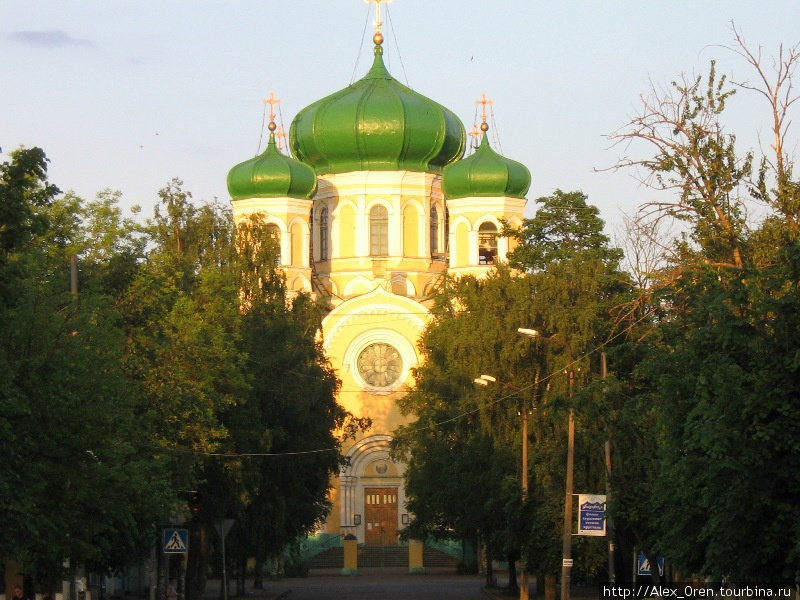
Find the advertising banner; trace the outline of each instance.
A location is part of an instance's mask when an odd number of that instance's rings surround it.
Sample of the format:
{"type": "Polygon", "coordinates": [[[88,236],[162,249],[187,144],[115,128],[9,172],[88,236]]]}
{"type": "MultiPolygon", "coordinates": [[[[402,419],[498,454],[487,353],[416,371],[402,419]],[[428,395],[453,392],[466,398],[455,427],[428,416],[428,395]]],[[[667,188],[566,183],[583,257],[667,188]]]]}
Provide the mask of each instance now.
{"type": "Polygon", "coordinates": [[[602,495],[579,494],[578,535],[593,536],[606,536],[606,522],[605,518],[606,496],[602,495]]]}

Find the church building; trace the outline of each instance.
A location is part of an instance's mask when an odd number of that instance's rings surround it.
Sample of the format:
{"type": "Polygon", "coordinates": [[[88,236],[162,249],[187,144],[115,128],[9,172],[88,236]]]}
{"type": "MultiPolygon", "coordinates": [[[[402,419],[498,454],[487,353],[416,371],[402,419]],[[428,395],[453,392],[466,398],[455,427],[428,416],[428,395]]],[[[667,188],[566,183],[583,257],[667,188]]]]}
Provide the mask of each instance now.
{"type": "Polygon", "coordinates": [[[360,544],[396,545],[399,531],[409,520],[404,489],[404,465],[390,459],[389,446],[395,428],[414,419],[401,415],[396,402],[414,386],[412,371],[421,361],[417,343],[429,320],[429,294],[445,274],[483,276],[510,251],[508,238],[501,237],[502,221],[517,227],[522,221],[531,175],[526,167],[497,153],[489,144],[485,108],[478,147],[466,157],[467,136],[461,120],[447,108],[396,81],[384,66],[379,1],[373,65],[362,79],[305,107],[293,119],[289,135],[290,157],[279,150],[272,116],[268,146],[262,154],[234,166],[227,176],[235,220],[259,212],[280,243],[280,265],[289,289],[323,298],[331,305],[321,331],[325,351],[342,383],[337,401],[354,415],[372,419],[372,428],[347,448],[348,464],[332,483],[332,510],[322,530],[334,534],[355,534],[360,544]]]}

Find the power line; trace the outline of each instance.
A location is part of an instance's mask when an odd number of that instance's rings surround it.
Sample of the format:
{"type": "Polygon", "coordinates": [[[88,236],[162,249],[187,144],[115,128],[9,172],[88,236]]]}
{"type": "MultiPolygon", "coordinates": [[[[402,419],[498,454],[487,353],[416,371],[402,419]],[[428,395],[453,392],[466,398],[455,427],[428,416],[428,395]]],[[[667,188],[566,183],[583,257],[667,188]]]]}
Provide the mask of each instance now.
{"type": "MultiPolygon", "coordinates": [[[[401,439],[412,434],[434,429],[446,424],[474,415],[481,411],[512,398],[518,398],[519,394],[532,389],[537,383],[533,383],[515,390],[513,394],[509,394],[496,399],[483,406],[463,412],[448,418],[423,427],[414,428],[404,435],[400,434],[393,436],[394,439],[401,439]]],[[[168,450],[212,457],[231,458],[260,457],[281,457],[314,454],[328,452],[339,452],[341,448],[330,448],[302,451],[291,451],[275,453],[217,453],[177,449],[169,449],[159,448],[163,450],[168,450]]],[[[622,330],[590,350],[582,354],[566,365],[540,378],[538,383],[540,384],[549,380],[564,370],[568,369],[584,360],[593,354],[604,349],[612,342],[626,333],[626,330],[622,330]]],[[[634,322],[633,325],[640,323],[656,312],[655,308],[647,312],[634,322]]]]}
{"type": "MultiPolygon", "coordinates": [[[[418,429],[414,429],[414,433],[432,429],[437,426],[453,422],[457,420],[477,413],[486,408],[493,406],[510,398],[515,398],[519,393],[527,391],[534,387],[537,383],[533,383],[515,390],[514,393],[499,398],[489,403],[488,406],[484,406],[468,411],[459,414],[449,418],[418,429]]],[[[552,378],[560,372],[573,366],[595,353],[604,349],[613,341],[627,332],[622,330],[597,346],[581,355],[563,367],[560,368],[558,372],[552,372],[539,379],[539,384],[552,378]]],[[[632,324],[634,325],[644,320],[654,313],[657,309],[651,309],[632,324]]]]}

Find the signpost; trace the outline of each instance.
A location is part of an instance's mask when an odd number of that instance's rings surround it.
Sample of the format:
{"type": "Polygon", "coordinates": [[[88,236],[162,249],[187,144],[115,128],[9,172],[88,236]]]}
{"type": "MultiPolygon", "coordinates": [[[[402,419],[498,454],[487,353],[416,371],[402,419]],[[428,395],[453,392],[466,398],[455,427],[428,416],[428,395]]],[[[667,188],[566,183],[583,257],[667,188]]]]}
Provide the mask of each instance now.
{"type": "Polygon", "coordinates": [[[232,519],[224,519],[214,524],[215,529],[220,537],[222,542],[221,548],[222,558],[222,574],[223,600],[228,600],[227,580],[226,569],[225,538],[236,520],[232,519]]]}
{"type": "Polygon", "coordinates": [[[164,553],[169,554],[177,553],[180,554],[185,554],[188,550],[188,529],[178,528],[166,528],[162,530],[163,536],[163,541],[162,548],[164,553]]]}
{"type": "Polygon", "coordinates": [[[579,502],[578,535],[591,536],[606,536],[606,521],[605,517],[606,499],[606,495],[601,495],[579,494],[579,502]]]}

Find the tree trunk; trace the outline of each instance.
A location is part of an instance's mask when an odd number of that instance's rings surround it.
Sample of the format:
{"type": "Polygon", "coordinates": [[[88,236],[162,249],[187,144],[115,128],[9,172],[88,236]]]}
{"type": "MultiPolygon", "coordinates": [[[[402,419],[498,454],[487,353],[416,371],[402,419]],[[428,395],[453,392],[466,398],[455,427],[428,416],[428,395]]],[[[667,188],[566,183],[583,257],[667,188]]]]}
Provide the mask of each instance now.
{"type": "Polygon", "coordinates": [[[656,555],[652,555],[648,552],[647,557],[650,564],[650,569],[652,581],[654,584],[658,585],[662,583],[662,578],[659,569],[658,561],[656,555]]]}
{"type": "Polygon", "coordinates": [[[486,559],[486,587],[491,588],[495,586],[495,580],[492,563],[493,561],[490,550],[489,551],[488,546],[485,553],[486,559]]]}
{"type": "Polygon", "coordinates": [[[247,558],[245,555],[239,558],[237,566],[237,589],[236,593],[237,597],[243,597],[246,593],[247,558]]]}
{"type": "Polygon", "coordinates": [[[265,557],[259,553],[256,553],[255,559],[254,570],[254,577],[253,588],[258,590],[264,589],[263,584],[263,566],[265,559],[265,557]]]}
{"type": "Polygon", "coordinates": [[[547,574],[549,575],[545,575],[545,600],[556,600],[556,576],[552,574],[547,574]]]}
{"type": "Polygon", "coordinates": [[[518,591],[519,587],[518,586],[516,566],[515,558],[513,552],[509,552],[507,559],[508,561],[508,589],[511,591],[518,591]]]}

